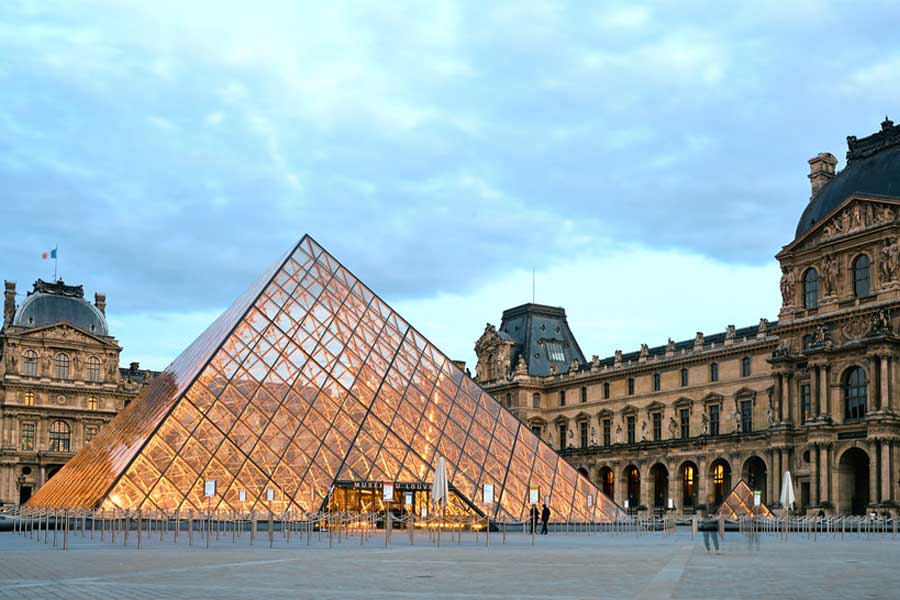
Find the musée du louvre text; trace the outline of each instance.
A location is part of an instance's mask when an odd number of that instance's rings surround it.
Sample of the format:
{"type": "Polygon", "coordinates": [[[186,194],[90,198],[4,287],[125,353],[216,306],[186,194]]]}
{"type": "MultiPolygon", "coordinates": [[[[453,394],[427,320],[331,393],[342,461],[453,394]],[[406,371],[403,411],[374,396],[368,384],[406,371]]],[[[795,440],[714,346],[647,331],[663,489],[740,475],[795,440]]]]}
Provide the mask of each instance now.
{"type": "Polygon", "coordinates": [[[29,501],[31,507],[172,510],[206,510],[208,501],[219,511],[275,510],[319,511],[335,489],[364,491],[369,482],[396,482],[397,490],[428,488],[438,456],[446,457],[450,487],[462,506],[485,511],[494,519],[522,519],[529,507],[529,490],[537,488],[549,503],[555,521],[600,521],[612,518],[621,510],[406,322],[308,235],[268,270],[155,380],[144,396],[130,404],[29,501]],[[492,484],[497,489],[494,505],[478,507],[483,485],[492,484]],[[211,501],[203,494],[206,481],[216,481],[217,496],[211,501]]]}

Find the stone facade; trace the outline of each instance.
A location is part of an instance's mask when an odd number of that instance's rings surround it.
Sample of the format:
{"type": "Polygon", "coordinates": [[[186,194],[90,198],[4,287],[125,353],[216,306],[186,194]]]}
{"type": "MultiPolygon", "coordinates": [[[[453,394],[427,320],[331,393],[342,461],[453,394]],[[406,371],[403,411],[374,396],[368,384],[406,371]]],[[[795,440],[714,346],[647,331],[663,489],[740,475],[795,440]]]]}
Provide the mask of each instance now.
{"type": "Polygon", "coordinates": [[[776,255],[783,272],[780,287],[782,306],[777,323],[761,319],[758,325],[718,333],[654,348],[642,344],[640,351],[552,365],[550,375],[535,375],[521,362],[504,361],[508,356],[539,356],[546,348],[532,340],[512,340],[504,320],[499,329],[489,325],[476,345],[478,381],[621,505],[637,511],[672,510],[681,514],[718,504],[741,478],[760,493],[767,506],[778,508],[784,471],[791,470],[800,509],[813,512],[862,513],[873,510],[895,512],[900,500],[900,322],[900,128],[886,120],[881,131],[860,141],[851,137],[848,168],[836,174],[834,156],[822,153],[810,161],[813,196],[804,215],[823,213],[807,227],[801,221],[796,238],[776,255]],[[866,183],[849,179],[868,176],[859,165],[874,159],[891,166],[884,186],[899,193],[849,193],[834,202],[837,186],[867,189],[866,183]]]}
{"type": "Polygon", "coordinates": [[[115,338],[108,335],[105,319],[106,297],[97,293],[93,307],[85,300],[80,286],[67,286],[61,282],[47,283],[39,280],[26,298],[41,301],[31,303],[33,310],[24,310],[24,304],[17,306],[15,284],[7,280],[5,287],[3,328],[0,332],[0,505],[17,504],[28,499],[33,492],[51,477],[108,422],[141,391],[154,374],[139,369],[138,362],[125,369],[119,369],[119,356],[122,349],[115,338]]]}

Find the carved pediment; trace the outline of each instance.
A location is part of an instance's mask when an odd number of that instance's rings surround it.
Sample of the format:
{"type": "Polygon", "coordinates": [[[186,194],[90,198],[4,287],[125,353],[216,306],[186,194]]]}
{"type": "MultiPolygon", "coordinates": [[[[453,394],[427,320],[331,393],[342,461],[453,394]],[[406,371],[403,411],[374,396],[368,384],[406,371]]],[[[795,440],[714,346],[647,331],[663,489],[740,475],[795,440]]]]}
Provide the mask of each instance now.
{"type": "Polygon", "coordinates": [[[26,339],[58,340],[62,342],[80,345],[100,345],[108,347],[116,347],[115,342],[98,337],[65,323],[59,323],[27,330],[19,334],[19,337],[26,339]]]}
{"type": "Polygon", "coordinates": [[[851,198],[832,213],[829,218],[824,219],[813,227],[791,250],[800,251],[816,247],[823,244],[879,226],[897,223],[900,216],[900,207],[894,203],[851,198]]]}

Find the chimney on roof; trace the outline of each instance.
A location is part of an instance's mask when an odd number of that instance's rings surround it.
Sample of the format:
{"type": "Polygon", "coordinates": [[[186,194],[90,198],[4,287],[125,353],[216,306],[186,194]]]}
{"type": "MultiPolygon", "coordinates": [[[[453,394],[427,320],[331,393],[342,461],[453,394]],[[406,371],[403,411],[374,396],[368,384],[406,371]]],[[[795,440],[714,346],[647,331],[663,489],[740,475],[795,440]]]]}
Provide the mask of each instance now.
{"type": "Polygon", "coordinates": [[[3,326],[9,325],[11,324],[15,313],[16,307],[15,303],[16,283],[11,281],[5,281],[4,313],[3,326]]]}
{"type": "Polygon", "coordinates": [[[95,306],[105,317],[106,299],[106,295],[98,292],[99,293],[95,293],[95,306]]]}
{"type": "Polygon", "coordinates": [[[130,374],[135,375],[138,373],[140,366],[139,362],[134,361],[136,362],[131,362],[130,365],[129,370],[130,374]]]}
{"type": "Polygon", "coordinates": [[[809,178],[811,183],[811,198],[815,196],[820,189],[830,180],[835,176],[835,170],[838,161],[835,156],[830,153],[825,152],[819,154],[808,161],[810,168],[809,178]]]}

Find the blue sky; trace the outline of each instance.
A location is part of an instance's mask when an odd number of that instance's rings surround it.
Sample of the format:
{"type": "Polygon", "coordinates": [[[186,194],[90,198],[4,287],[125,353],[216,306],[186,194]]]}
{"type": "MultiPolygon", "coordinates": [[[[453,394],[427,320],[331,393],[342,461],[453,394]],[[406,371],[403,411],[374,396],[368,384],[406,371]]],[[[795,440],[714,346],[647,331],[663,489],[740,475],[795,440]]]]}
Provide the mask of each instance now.
{"type": "Polygon", "coordinates": [[[501,310],[531,299],[531,268],[537,272],[537,301],[567,307],[574,332],[587,356],[716,331],[778,315],[778,269],[772,257],[790,238],[809,195],[806,159],[824,150],[843,158],[846,136],[875,132],[885,113],[900,115],[900,8],[891,3],[807,2],[700,3],[414,2],[65,2],[12,0],[0,4],[0,253],[1,275],[25,288],[50,271],[39,253],[59,243],[61,273],[67,281],[107,293],[112,330],[125,348],[123,359],[162,369],[279,254],[308,231],[451,356],[474,360],[472,345],[488,320],[499,324],[501,310]]]}

